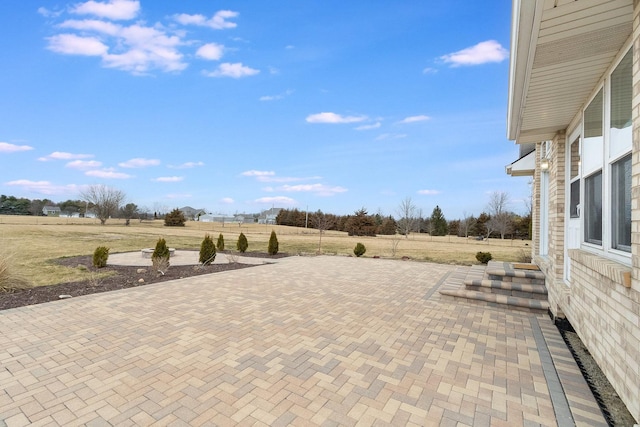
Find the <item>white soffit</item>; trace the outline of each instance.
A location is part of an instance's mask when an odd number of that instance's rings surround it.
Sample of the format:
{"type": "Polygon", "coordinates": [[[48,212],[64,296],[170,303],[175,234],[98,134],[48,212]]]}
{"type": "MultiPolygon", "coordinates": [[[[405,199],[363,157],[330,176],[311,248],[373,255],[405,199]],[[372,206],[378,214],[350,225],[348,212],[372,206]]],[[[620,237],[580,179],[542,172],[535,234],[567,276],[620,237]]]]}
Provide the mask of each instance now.
{"type": "Polygon", "coordinates": [[[565,129],[584,104],[632,32],[633,0],[514,0],[514,13],[512,51],[509,94],[508,138],[520,143],[535,142],[552,139],[557,131],[565,129]]]}

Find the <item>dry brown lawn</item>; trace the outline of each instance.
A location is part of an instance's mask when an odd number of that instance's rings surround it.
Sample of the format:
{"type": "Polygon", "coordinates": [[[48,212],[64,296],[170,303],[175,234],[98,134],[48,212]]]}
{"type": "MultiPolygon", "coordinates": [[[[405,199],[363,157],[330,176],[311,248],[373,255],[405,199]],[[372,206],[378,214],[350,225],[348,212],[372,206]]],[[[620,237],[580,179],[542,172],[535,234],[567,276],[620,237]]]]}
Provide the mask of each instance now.
{"type": "MultiPolygon", "coordinates": [[[[124,226],[124,221],[115,219],[102,226],[94,219],[15,216],[0,216],[0,246],[12,255],[13,267],[34,285],[44,285],[89,279],[86,269],[74,269],[58,265],[51,261],[58,258],[92,254],[97,246],[108,246],[111,253],[134,251],[154,246],[159,237],[164,237],[171,248],[198,250],[205,234],[209,233],[215,240],[220,232],[224,235],[226,249],[234,249],[239,233],[243,232],[249,241],[249,251],[266,252],[271,231],[275,230],[278,236],[280,252],[295,254],[315,254],[318,250],[319,234],[317,230],[292,227],[252,224],[231,224],[190,222],[184,227],[165,227],[162,221],[132,221],[130,226],[124,226]]],[[[478,251],[491,252],[495,260],[518,261],[525,254],[530,254],[530,241],[491,239],[487,241],[479,241],[451,236],[435,237],[413,234],[409,238],[388,236],[368,237],[350,237],[346,233],[330,231],[322,235],[322,253],[337,255],[352,255],[356,243],[361,242],[367,247],[365,257],[379,256],[392,259],[394,239],[398,245],[394,258],[409,257],[414,260],[453,264],[476,264],[475,255],[478,251]]]]}

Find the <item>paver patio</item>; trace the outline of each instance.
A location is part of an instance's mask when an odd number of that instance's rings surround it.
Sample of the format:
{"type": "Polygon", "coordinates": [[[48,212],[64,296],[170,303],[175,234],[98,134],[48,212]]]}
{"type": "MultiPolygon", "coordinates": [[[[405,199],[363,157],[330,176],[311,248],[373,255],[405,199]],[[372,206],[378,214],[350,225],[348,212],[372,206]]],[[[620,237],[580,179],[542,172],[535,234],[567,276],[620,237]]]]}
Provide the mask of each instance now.
{"type": "Polygon", "coordinates": [[[8,310],[0,312],[0,426],[47,425],[275,425],[442,425],[449,426],[476,425],[606,425],[573,359],[548,316],[442,297],[436,290],[452,281],[465,268],[425,263],[339,257],[291,257],[272,264],[8,310]]]}

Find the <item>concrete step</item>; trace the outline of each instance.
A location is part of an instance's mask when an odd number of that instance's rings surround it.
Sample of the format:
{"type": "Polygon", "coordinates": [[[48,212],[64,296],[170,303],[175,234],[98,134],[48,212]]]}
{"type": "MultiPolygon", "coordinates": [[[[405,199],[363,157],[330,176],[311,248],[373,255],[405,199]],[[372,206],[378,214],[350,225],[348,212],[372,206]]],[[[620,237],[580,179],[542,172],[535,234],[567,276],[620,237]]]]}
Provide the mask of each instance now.
{"type": "Polygon", "coordinates": [[[456,290],[446,289],[442,289],[439,294],[450,296],[499,304],[536,311],[546,311],[549,309],[549,305],[548,301],[528,298],[524,298],[513,296],[502,295],[491,293],[460,289],[456,290]]]}
{"type": "Polygon", "coordinates": [[[545,286],[540,284],[526,284],[486,279],[477,279],[473,280],[464,280],[465,289],[480,292],[489,292],[504,295],[514,296],[518,297],[545,300],[547,299],[547,290],[545,286]]]}

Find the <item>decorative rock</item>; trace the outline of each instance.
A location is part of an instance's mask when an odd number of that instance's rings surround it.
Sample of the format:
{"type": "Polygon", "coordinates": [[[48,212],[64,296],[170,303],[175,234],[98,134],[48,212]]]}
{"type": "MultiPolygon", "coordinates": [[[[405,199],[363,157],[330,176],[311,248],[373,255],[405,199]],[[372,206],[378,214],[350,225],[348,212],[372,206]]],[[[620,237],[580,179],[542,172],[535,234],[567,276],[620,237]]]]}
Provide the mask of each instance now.
{"type": "Polygon", "coordinates": [[[62,294],[64,295],[59,295],[59,299],[65,299],[72,298],[72,296],[70,295],[62,294]]]}
{"type": "Polygon", "coordinates": [[[144,268],[140,268],[135,271],[139,274],[145,273],[148,271],[144,268]]]}
{"type": "Polygon", "coordinates": [[[142,278],[141,278],[137,281],[140,283],[144,283],[144,279],[142,278]]]}

